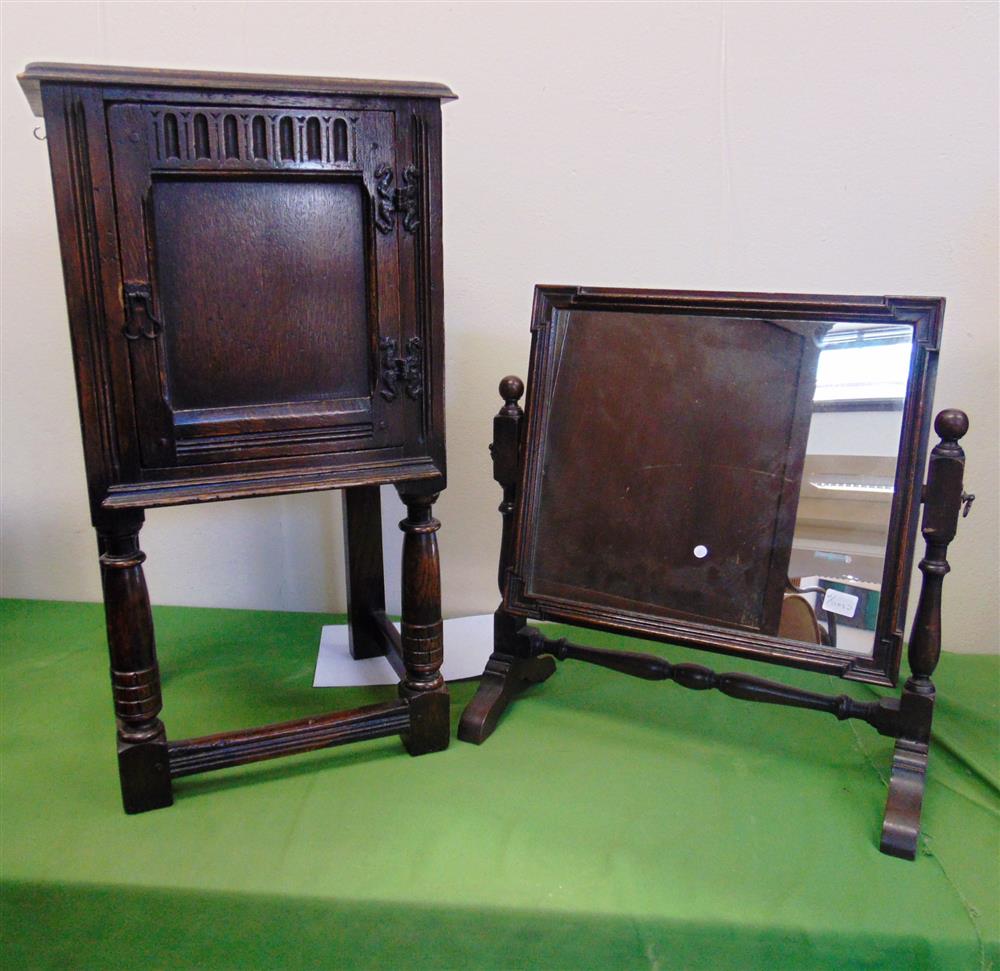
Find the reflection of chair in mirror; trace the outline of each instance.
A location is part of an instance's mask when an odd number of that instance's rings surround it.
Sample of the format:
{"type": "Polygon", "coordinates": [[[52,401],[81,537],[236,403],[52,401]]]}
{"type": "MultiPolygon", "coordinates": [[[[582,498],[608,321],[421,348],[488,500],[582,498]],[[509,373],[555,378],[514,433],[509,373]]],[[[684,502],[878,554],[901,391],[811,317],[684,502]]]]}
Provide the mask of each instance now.
{"type": "MultiPolygon", "coordinates": [[[[493,732],[504,710],[519,692],[552,676],[558,660],[579,660],[648,680],[670,680],[694,690],[716,689],[732,698],[814,710],[865,722],[896,741],[881,847],[886,854],[915,858],[934,698],[931,676],[939,658],[941,585],[948,568],[946,556],[965,496],[961,488],[965,454],[958,442],[969,426],[965,414],[954,410],[940,412],[934,426],[940,440],[932,451],[924,491],[917,488],[924,459],[930,382],[924,375],[933,365],[933,335],[940,323],[941,300],[911,298],[776,298],[739,294],[693,294],[664,291],[612,291],[555,288],[538,291],[534,321],[528,415],[517,404],[525,389],[522,380],[508,376],[499,385],[504,404],[494,421],[493,476],[503,489],[503,528],[498,580],[505,600],[495,614],[495,645],[478,690],[462,716],[458,738],[480,744],[493,732]],[[605,590],[589,590],[575,577],[587,578],[586,567],[567,559],[574,582],[560,590],[559,576],[546,575],[544,593],[536,575],[540,522],[545,520],[545,503],[573,503],[573,489],[601,489],[608,465],[592,462],[582,475],[568,476],[561,492],[557,489],[558,462],[550,462],[553,388],[579,362],[566,359],[572,315],[578,305],[592,315],[582,325],[594,329],[596,314],[621,302],[631,311],[626,325],[633,327],[637,303],[645,314],[698,304],[701,313],[745,319],[754,315],[848,313],[871,316],[913,313],[916,334],[927,342],[915,352],[900,450],[889,561],[898,575],[883,593],[880,618],[905,613],[905,588],[919,501],[924,503],[922,531],[928,548],[920,566],[924,580],[909,643],[910,676],[900,697],[861,702],[847,695],[826,695],[739,673],[718,673],[699,664],[673,664],[658,655],[598,648],[548,638],[527,619],[551,620],[845,676],[856,660],[823,643],[822,629],[806,596],[826,589],[787,591],[788,574],[784,572],[780,593],[800,614],[803,645],[768,636],[766,623],[749,632],[657,613],[657,603],[624,598],[619,609],[605,590]]],[[[618,374],[607,368],[594,383],[595,408],[621,415],[673,413],[656,410],[638,412],[618,408],[613,395],[647,380],[635,366],[618,374]]],[[[596,433],[591,410],[566,406],[557,418],[603,459],[632,431],[620,425],[611,446],[596,433]]],[[[562,509],[556,538],[580,558],[595,559],[593,519],[572,520],[562,509]]],[[[665,508],[672,524],[682,532],[686,525],[673,506],[663,503],[644,511],[662,525],[665,508]]],[[[639,472],[647,467],[642,448],[628,458],[639,472]]],[[[875,683],[894,684],[893,659],[886,661],[886,678],[875,683]]],[[[673,580],[667,568],[651,580],[665,587],[673,580]]],[[[670,467],[682,480],[688,467],[680,460],[670,467]]],[[[887,628],[881,620],[875,643],[887,628]]],[[[637,578],[650,589],[649,576],[637,578]]],[[[608,515],[624,515],[609,507],[608,515]]]]}
{"type": "Polygon", "coordinates": [[[798,593],[787,593],[783,599],[781,615],[778,632],[779,636],[794,641],[819,645],[827,641],[817,619],[816,613],[807,599],[798,593]]]}
{"type": "Polygon", "coordinates": [[[782,610],[779,625],[779,636],[790,640],[806,642],[835,648],[837,644],[837,631],[835,614],[829,611],[824,611],[824,620],[821,625],[818,614],[822,607],[814,608],[806,596],[810,594],[822,595],[826,591],[821,587],[804,587],[796,585],[790,579],[782,604],[782,610]]]}

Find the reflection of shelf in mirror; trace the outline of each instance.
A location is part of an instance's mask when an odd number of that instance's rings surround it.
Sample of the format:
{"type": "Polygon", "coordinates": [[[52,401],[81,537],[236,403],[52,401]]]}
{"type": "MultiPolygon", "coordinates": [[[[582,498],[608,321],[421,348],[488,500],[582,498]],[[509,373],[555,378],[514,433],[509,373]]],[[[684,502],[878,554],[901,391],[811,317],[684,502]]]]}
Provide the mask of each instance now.
{"type": "Polygon", "coordinates": [[[858,542],[849,542],[839,537],[835,543],[825,542],[815,537],[795,537],[789,567],[790,576],[819,574],[843,580],[851,579],[880,583],[883,575],[885,547],[884,542],[880,545],[858,542]]]}
{"type": "Polygon", "coordinates": [[[821,490],[829,491],[858,492],[892,494],[894,490],[894,484],[892,479],[884,476],[860,476],[847,481],[826,481],[813,479],[809,480],[810,485],[821,490]]]}
{"type": "Polygon", "coordinates": [[[857,542],[848,542],[838,543],[837,550],[831,550],[829,546],[808,538],[796,535],[793,539],[793,549],[811,552],[811,553],[836,555],[840,557],[848,556],[855,557],[875,557],[882,558],[885,553],[885,545],[866,544],[857,542]]]}

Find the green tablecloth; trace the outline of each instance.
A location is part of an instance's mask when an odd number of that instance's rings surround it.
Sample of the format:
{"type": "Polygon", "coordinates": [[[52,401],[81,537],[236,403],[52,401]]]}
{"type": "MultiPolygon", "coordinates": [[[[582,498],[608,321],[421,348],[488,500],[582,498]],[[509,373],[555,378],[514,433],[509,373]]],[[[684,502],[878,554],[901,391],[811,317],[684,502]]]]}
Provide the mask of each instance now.
{"type": "MultiPolygon", "coordinates": [[[[810,712],[748,704],[570,662],[516,703],[483,748],[454,741],[447,752],[414,759],[390,738],[178,780],[174,807],[129,818],[120,811],[101,607],[87,604],[7,601],[2,604],[2,848],[4,968],[568,968],[635,969],[814,968],[984,968],[998,964],[998,658],[945,655],[938,670],[939,693],[920,856],[913,864],[883,856],[877,849],[891,744],[869,729],[810,712]]],[[[310,686],[321,624],[338,620],[326,615],[173,608],[155,610],[168,732],[175,739],[389,699],[394,689],[314,689],[310,686]]],[[[827,692],[844,688],[833,679],[664,647],[668,657],[751,671],[827,692]]],[[[453,725],[475,686],[453,685],[453,725]]],[[[578,641],[613,644],[615,638],[575,631],[578,641]]]]}

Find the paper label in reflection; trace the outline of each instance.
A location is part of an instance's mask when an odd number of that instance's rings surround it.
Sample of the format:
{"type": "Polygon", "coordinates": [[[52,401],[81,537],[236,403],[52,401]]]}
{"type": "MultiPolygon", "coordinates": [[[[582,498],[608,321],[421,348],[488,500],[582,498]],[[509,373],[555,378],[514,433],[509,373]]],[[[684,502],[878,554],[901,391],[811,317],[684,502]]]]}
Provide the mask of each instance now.
{"type": "Polygon", "coordinates": [[[850,618],[854,616],[859,601],[859,597],[834,589],[828,589],[825,594],[822,606],[825,611],[850,618]]]}

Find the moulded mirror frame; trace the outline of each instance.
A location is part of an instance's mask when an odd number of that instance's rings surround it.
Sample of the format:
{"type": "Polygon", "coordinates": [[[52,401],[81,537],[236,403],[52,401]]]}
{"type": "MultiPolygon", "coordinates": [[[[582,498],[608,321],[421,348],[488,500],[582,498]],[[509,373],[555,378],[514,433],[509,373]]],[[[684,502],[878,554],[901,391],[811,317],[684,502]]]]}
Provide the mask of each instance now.
{"type": "Polygon", "coordinates": [[[517,616],[572,624],[836,675],[852,680],[885,685],[896,684],[902,652],[907,600],[919,512],[944,307],[943,298],[727,293],[540,286],[536,287],[532,319],[532,347],[526,406],[525,452],[521,455],[511,563],[504,582],[504,609],[517,616]],[[907,324],[913,331],[908,380],[904,400],[879,607],[871,656],[858,656],[757,632],[593,603],[584,599],[530,593],[524,578],[530,576],[546,455],[546,430],[553,413],[549,392],[560,355],[560,342],[574,310],[672,316],[725,318],[793,322],[907,324]]]}

